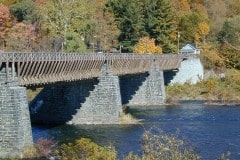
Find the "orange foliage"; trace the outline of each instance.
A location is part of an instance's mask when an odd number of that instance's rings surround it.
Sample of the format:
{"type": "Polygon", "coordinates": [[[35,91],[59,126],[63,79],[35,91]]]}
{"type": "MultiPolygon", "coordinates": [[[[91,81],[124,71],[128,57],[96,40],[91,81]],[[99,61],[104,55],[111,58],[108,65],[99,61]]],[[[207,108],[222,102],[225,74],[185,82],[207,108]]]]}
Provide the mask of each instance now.
{"type": "Polygon", "coordinates": [[[180,3],[180,7],[181,11],[179,11],[183,14],[186,14],[191,12],[190,5],[188,1],[189,0],[181,0],[180,3]]]}
{"type": "Polygon", "coordinates": [[[8,36],[6,40],[6,50],[11,49],[11,50],[20,51],[31,51],[33,46],[33,44],[36,39],[36,35],[35,28],[33,25],[29,24],[29,25],[22,23],[17,23],[16,25],[11,28],[8,34],[8,36]]]}
{"type": "Polygon", "coordinates": [[[10,12],[8,8],[8,7],[1,5],[0,6],[0,38],[5,38],[5,35],[10,24],[11,17],[10,16],[10,12]]]}
{"type": "Polygon", "coordinates": [[[162,52],[162,48],[156,45],[155,43],[155,39],[147,37],[141,37],[139,41],[134,48],[134,53],[140,54],[149,53],[156,53],[161,54],[162,52]]]}

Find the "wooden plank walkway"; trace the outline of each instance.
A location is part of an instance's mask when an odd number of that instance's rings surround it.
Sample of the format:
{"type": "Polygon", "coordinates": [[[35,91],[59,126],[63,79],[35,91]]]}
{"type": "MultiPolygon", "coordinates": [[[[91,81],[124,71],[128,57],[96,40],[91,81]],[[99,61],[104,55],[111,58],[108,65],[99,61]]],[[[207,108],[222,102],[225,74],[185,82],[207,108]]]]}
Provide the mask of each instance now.
{"type": "Polygon", "coordinates": [[[150,70],[153,65],[159,66],[161,70],[169,70],[179,68],[181,62],[185,57],[184,55],[170,54],[163,54],[159,55],[149,54],[142,55],[138,54],[104,54],[100,53],[96,54],[64,53],[0,53],[0,66],[5,65],[6,69],[6,79],[8,82],[14,80],[14,74],[16,73],[19,81],[21,85],[34,85],[39,84],[52,83],[62,81],[73,81],[90,78],[97,77],[101,75],[102,66],[106,63],[109,67],[109,71],[116,75],[133,74],[137,73],[146,72],[150,70]]]}

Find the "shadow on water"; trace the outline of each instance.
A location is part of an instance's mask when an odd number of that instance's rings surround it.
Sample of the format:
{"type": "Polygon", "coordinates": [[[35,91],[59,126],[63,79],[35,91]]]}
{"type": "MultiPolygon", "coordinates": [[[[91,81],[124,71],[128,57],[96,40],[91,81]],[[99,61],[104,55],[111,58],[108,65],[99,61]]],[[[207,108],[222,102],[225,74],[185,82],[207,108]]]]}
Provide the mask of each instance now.
{"type": "Polygon", "coordinates": [[[230,151],[232,159],[240,159],[240,150],[239,152],[240,144],[240,108],[236,106],[228,106],[204,105],[205,101],[182,101],[180,105],[176,106],[143,107],[139,108],[129,108],[128,111],[134,116],[139,119],[143,119],[143,125],[79,125],[75,126],[69,125],[65,125],[54,127],[44,128],[40,128],[36,126],[33,126],[33,133],[35,141],[40,136],[54,137],[59,143],[66,142],[72,142],[76,139],[82,137],[90,138],[95,142],[101,145],[107,145],[111,143],[115,146],[120,158],[131,151],[137,153],[141,153],[141,137],[145,129],[148,130],[154,127],[161,129],[164,133],[171,134],[175,134],[178,129],[179,131],[179,137],[194,147],[203,159],[216,159],[223,153],[230,151]]]}

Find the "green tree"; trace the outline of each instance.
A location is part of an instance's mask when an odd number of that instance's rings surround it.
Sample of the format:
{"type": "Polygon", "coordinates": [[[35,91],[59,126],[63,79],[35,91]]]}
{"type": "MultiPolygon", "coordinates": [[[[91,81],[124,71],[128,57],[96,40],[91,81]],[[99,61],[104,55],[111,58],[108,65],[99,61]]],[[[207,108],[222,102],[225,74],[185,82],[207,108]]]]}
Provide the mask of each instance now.
{"type": "Polygon", "coordinates": [[[204,16],[201,14],[194,12],[195,13],[184,15],[181,19],[179,25],[180,30],[181,34],[181,41],[185,43],[196,43],[196,36],[198,32],[199,34],[199,25],[204,23],[208,24],[208,19],[204,16]]]}
{"type": "Polygon", "coordinates": [[[225,62],[228,68],[233,68],[240,69],[240,55],[239,53],[240,49],[239,44],[240,46],[240,25],[239,27],[240,20],[240,16],[236,16],[232,18],[231,18],[224,22],[224,24],[221,31],[219,32],[218,36],[218,40],[221,45],[220,49],[221,55],[225,60],[225,62]]]}
{"type": "Polygon", "coordinates": [[[79,34],[72,32],[74,33],[67,33],[66,38],[66,47],[65,51],[68,52],[75,52],[86,53],[87,51],[87,49],[83,39],[83,36],[82,38],[77,35],[79,34]]]}
{"type": "Polygon", "coordinates": [[[170,1],[168,0],[158,0],[156,1],[156,5],[154,8],[153,15],[151,16],[155,17],[154,24],[152,28],[152,33],[151,37],[155,38],[156,39],[156,43],[162,47],[164,53],[170,53],[176,51],[176,45],[174,45],[174,43],[171,37],[171,35],[176,29],[174,14],[172,10],[170,1]]]}
{"type": "Polygon", "coordinates": [[[9,8],[10,6],[10,11],[13,16],[16,17],[17,21],[19,22],[32,23],[34,20],[34,15],[35,17],[34,12],[35,8],[34,3],[32,0],[22,0],[24,1],[20,1],[16,3],[10,5],[9,8]]]}
{"type": "Polygon", "coordinates": [[[111,9],[115,16],[115,19],[119,28],[121,32],[119,38],[119,40],[123,46],[123,51],[126,52],[132,52],[135,45],[138,41],[143,34],[144,36],[144,17],[142,13],[143,9],[143,4],[144,4],[142,0],[109,0],[107,4],[106,3],[107,8],[111,9]]]}
{"type": "Polygon", "coordinates": [[[224,22],[222,29],[219,33],[218,36],[218,41],[222,44],[224,44],[226,42],[231,44],[235,46],[239,46],[240,44],[240,25],[239,27],[240,20],[240,16],[236,16],[234,17],[229,19],[224,22]]]}
{"type": "Polygon", "coordinates": [[[171,36],[175,29],[175,24],[174,15],[172,11],[171,5],[169,0],[139,0],[135,1],[131,0],[110,0],[106,5],[111,8],[114,14],[119,28],[121,32],[120,35],[119,40],[123,46],[123,50],[129,52],[133,52],[133,46],[138,42],[141,37],[148,36],[152,38],[156,39],[156,43],[162,47],[165,53],[173,52],[177,48],[173,43],[171,36]]]}
{"type": "Polygon", "coordinates": [[[63,42],[62,43],[66,48],[67,44],[67,37],[68,33],[74,33],[78,35],[79,37],[83,37],[88,33],[91,28],[89,25],[93,19],[94,11],[95,7],[94,6],[96,2],[95,0],[91,0],[85,1],[87,0],[67,1],[57,0],[53,0],[51,1],[47,1],[38,6],[38,14],[40,15],[40,19],[41,29],[45,31],[45,33],[49,35],[50,36],[62,37],[63,42]]]}

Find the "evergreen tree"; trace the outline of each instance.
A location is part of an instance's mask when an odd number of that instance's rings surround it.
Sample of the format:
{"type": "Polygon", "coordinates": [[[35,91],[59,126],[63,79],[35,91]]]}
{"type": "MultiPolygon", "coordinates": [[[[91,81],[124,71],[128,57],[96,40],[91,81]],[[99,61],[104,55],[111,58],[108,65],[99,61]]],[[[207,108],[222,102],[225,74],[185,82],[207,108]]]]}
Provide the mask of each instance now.
{"type": "Polygon", "coordinates": [[[132,52],[135,45],[138,41],[144,34],[144,18],[142,13],[143,9],[143,4],[142,0],[111,0],[106,4],[109,9],[110,7],[115,16],[116,21],[121,32],[119,38],[119,40],[123,46],[122,50],[124,51],[122,52],[132,52]]]}
{"type": "Polygon", "coordinates": [[[138,42],[141,37],[148,36],[152,38],[156,39],[156,44],[161,46],[163,49],[163,53],[167,53],[176,51],[176,46],[173,44],[174,42],[171,37],[175,29],[174,13],[172,11],[171,5],[169,0],[113,0],[109,0],[107,4],[108,7],[111,8],[114,14],[119,28],[121,32],[119,39],[125,50],[123,51],[132,52],[133,46],[138,42]]]}
{"type": "Polygon", "coordinates": [[[154,11],[148,12],[152,15],[146,16],[148,19],[152,17],[154,17],[156,18],[151,20],[153,20],[153,24],[149,19],[147,26],[151,26],[148,28],[152,30],[149,31],[151,37],[156,39],[156,43],[162,47],[163,49],[163,53],[171,53],[175,51],[176,51],[176,45],[174,45],[174,41],[172,40],[171,36],[175,30],[176,29],[175,25],[174,14],[172,10],[171,5],[169,0],[161,0],[153,1],[151,2],[153,6],[152,8],[153,10],[154,11]]]}

